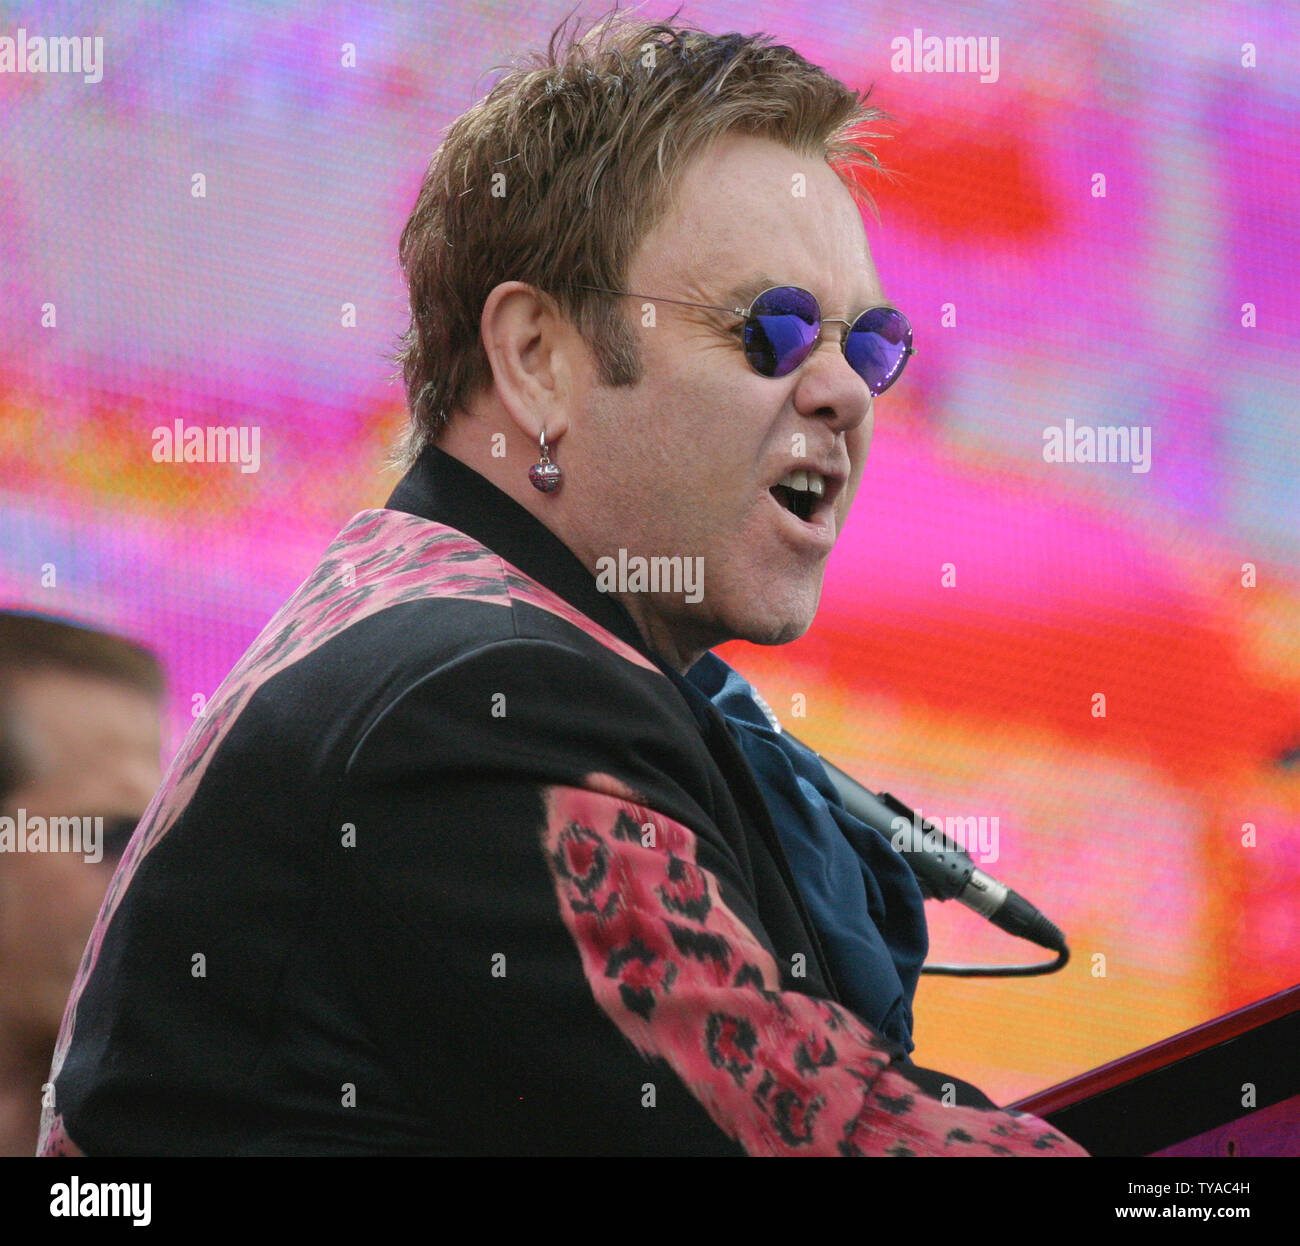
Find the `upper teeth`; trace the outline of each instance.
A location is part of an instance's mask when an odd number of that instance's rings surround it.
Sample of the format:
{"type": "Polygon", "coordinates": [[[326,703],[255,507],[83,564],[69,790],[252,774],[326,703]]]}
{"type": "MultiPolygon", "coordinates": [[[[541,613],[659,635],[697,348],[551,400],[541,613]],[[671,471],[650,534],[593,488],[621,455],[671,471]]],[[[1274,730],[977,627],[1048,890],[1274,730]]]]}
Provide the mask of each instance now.
{"type": "Polygon", "coordinates": [[[810,492],[819,498],[825,495],[825,478],[816,472],[800,469],[788,473],[778,484],[795,490],[810,492]]]}

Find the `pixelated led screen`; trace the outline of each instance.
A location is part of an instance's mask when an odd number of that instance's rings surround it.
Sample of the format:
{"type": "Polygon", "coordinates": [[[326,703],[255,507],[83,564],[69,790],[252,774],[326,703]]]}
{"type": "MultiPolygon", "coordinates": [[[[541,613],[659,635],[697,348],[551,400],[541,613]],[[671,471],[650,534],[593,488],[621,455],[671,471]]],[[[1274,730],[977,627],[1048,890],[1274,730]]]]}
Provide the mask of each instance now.
{"type": "MultiPolygon", "coordinates": [[[[923,978],[917,1004],[918,1061],[971,1079],[1004,1103],[1290,985],[1300,977],[1300,313],[1294,224],[1300,217],[1300,45],[1285,6],[825,2],[691,4],[682,16],[711,30],[767,31],[870,96],[892,116],[865,228],[884,286],[915,323],[917,352],[902,383],[877,403],[871,459],[810,634],[787,648],[724,647],[792,730],[868,784],[980,832],[980,860],[1065,928],[1074,958],[1057,976],[1004,982],[923,978]],[[943,53],[945,37],[970,37],[971,64],[943,53]]],[[[383,465],[405,415],[390,356],[406,318],[396,240],[442,128],[484,92],[511,54],[541,45],[570,3],[38,5],[40,26],[104,39],[95,73],[0,73],[0,592],[5,604],[63,614],[114,629],[153,646],[167,662],[172,751],[195,711],[353,513],[384,502],[397,477],[383,465]],[[181,425],[258,430],[242,463],[156,461],[157,431],[181,425]]],[[[1034,952],[962,911],[930,905],[934,959],[1023,961],[1034,952]]],[[[4,4],[0,32],[38,24],[35,12],[4,4]]]]}

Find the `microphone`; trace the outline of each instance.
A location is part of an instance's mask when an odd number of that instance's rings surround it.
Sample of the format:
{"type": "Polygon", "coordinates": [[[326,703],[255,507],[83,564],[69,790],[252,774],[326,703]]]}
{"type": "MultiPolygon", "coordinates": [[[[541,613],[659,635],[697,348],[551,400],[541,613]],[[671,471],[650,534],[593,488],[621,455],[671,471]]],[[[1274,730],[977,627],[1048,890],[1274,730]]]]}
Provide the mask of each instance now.
{"type": "Polygon", "coordinates": [[[936,824],[922,819],[890,793],[873,793],[818,753],[821,762],[849,812],[884,835],[894,849],[907,859],[926,899],[957,900],[1004,931],[1058,953],[1063,958],[1051,968],[1062,967],[1069,955],[1064,935],[1059,928],[1020,895],[978,868],[971,857],[936,824]]]}

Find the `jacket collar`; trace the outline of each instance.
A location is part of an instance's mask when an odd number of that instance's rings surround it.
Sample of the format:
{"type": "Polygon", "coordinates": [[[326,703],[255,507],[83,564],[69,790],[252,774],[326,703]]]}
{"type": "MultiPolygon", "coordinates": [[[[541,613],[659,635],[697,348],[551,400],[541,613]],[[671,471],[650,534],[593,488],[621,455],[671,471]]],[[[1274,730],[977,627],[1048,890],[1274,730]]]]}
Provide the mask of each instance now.
{"type": "Polygon", "coordinates": [[[628,611],[616,597],[600,591],[591,572],[549,528],[478,472],[433,444],[426,447],[387,500],[387,509],[405,512],[451,527],[476,540],[527,575],[547,587],[597,623],[664,669],[664,662],[648,648],[628,611]]]}

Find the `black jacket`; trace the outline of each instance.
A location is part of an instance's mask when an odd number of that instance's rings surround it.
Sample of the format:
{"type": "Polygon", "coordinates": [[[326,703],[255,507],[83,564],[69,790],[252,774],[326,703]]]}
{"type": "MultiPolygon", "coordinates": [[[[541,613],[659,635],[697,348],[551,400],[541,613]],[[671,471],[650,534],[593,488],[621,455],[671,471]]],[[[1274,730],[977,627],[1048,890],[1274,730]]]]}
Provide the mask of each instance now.
{"type": "Polygon", "coordinates": [[[357,515],[232,671],[184,742],[116,874],[74,988],[54,1061],[55,1105],[43,1124],[45,1154],[409,1153],[442,1154],[1078,1153],[1034,1117],[939,1104],[899,1071],[901,1053],[842,1006],[752,773],[710,702],[648,652],[629,616],[551,532],[465,464],[430,448],[381,510],[357,515]]]}

